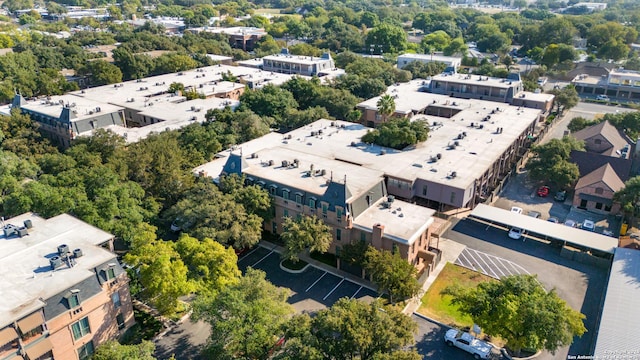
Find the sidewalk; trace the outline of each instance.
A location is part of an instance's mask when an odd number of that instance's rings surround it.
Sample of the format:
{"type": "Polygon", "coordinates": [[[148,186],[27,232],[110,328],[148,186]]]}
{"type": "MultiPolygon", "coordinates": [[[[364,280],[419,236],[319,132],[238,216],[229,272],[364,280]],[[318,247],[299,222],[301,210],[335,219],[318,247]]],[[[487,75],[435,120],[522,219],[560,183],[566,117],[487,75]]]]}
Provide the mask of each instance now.
{"type": "Polygon", "coordinates": [[[430,273],[428,278],[422,285],[422,289],[417,296],[409,300],[403,311],[406,315],[410,315],[417,311],[421,303],[421,299],[447,263],[448,262],[454,263],[460,254],[466,247],[466,246],[445,238],[440,238],[439,247],[442,252],[441,260],[434,270],[430,273]]]}

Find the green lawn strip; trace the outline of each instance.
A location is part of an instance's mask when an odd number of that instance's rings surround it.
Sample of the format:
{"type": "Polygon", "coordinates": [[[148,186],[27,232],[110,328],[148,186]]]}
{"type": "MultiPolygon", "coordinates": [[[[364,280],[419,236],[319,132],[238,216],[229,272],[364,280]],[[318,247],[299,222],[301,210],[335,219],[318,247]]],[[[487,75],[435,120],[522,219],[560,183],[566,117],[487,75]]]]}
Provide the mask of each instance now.
{"type": "Polygon", "coordinates": [[[460,328],[467,327],[471,327],[473,324],[471,317],[458,311],[456,306],[450,304],[451,296],[441,295],[440,292],[450,285],[459,284],[464,287],[474,287],[481,282],[492,281],[496,281],[495,279],[460,266],[455,265],[451,263],[447,263],[434,282],[422,298],[420,307],[418,313],[448,325],[460,328]]]}

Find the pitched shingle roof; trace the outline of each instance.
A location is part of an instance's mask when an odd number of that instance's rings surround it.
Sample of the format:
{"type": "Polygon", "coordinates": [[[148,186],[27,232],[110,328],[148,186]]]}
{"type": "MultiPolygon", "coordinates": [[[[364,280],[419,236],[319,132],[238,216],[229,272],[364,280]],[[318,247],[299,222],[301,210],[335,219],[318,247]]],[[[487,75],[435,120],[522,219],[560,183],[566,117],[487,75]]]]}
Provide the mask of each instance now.
{"type": "Polygon", "coordinates": [[[614,157],[581,151],[573,150],[570,154],[570,161],[578,166],[580,175],[580,177],[583,177],[597,169],[607,164],[609,164],[614,170],[620,179],[624,182],[630,178],[632,161],[629,159],[625,159],[617,157],[614,157]]]}
{"type": "Polygon", "coordinates": [[[612,146],[600,154],[611,156],[616,156],[616,152],[622,149],[627,145],[631,145],[624,134],[607,121],[605,121],[581,130],[573,134],[574,137],[579,140],[586,140],[595,136],[600,135],[604,137],[612,146]]]}
{"type": "Polygon", "coordinates": [[[580,189],[587,186],[597,183],[601,181],[605,183],[611,190],[615,192],[623,188],[624,184],[610,165],[606,164],[601,167],[582,177],[578,181],[576,185],[576,189],[580,189]]]}

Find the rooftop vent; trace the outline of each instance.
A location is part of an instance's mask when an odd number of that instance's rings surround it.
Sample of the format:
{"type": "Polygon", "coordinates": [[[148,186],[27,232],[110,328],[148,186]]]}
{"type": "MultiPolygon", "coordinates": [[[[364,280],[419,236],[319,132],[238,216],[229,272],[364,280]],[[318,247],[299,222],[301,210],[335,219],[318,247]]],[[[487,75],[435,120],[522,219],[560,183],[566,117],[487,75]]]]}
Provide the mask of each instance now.
{"type": "Polygon", "coordinates": [[[58,255],[64,256],[69,252],[69,248],[68,245],[64,244],[62,244],[57,247],[58,255]]]}
{"type": "Polygon", "coordinates": [[[63,260],[58,256],[54,256],[49,259],[51,269],[54,270],[55,270],[63,265],[63,260]]]}
{"type": "Polygon", "coordinates": [[[73,253],[74,258],[78,258],[83,256],[83,252],[82,249],[78,248],[74,250],[73,253]]]}
{"type": "Polygon", "coordinates": [[[254,159],[258,158],[258,154],[256,153],[252,153],[251,156],[252,159],[254,159]]]}
{"type": "Polygon", "coordinates": [[[395,198],[393,195],[388,195],[387,198],[387,202],[392,203],[394,202],[395,198]]]}
{"type": "Polygon", "coordinates": [[[274,164],[274,160],[269,160],[268,163],[269,166],[273,166],[274,164]]]}
{"type": "Polygon", "coordinates": [[[29,219],[28,219],[24,221],[24,225],[27,229],[31,229],[33,226],[32,221],[29,219]]]}

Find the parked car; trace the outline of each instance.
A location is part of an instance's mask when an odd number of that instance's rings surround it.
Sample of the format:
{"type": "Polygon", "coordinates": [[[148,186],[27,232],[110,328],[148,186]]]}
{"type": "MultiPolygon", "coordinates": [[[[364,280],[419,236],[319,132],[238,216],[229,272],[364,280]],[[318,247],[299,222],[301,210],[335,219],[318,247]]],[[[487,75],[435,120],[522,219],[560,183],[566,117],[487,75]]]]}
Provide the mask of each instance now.
{"type": "Polygon", "coordinates": [[[605,101],[610,101],[610,98],[606,95],[597,95],[596,98],[596,100],[605,101]]]}
{"type": "Polygon", "coordinates": [[[508,234],[509,237],[516,240],[520,239],[524,233],[524,230],[520,228],[514,227],[512,228],[511,228],[508,234]]]}
{"type": "Polygon", "coordinates": [[[541,186],[537,191],[537,195],[541,197],[545,197],[549,195],[550,189],[548,186],[541,186]]]}
{"type": "Polygon", "coordinates": [[[511,208],[511,212],[519,214],[522,214],[523,210],[523,209],[519,207],[514,206],[511,208]]]}
{"type": "Polygon", "coordinates": [[[539,218],[541,217],[541,213],[537,211],[530,211],[526,214],[534,218],[539,218]]]}
{"type": "Polygon", "coordinates": [[[569,219],[564,222],[564,225],[571,227],[577,227],[577,223],[573,220],[572,220],[569,219]]]}
{"type": "Polygon", "coordinates": [[[591,220],[585,219],[582,224],[582,229],[584,229],[590,231],[594,231],[595,229],[595,223],[591,220]]]}
{"type": "Polygon", "coordinates": [[[547,219],[548,222],[557,223],[559,223],[559,220],[558,219],[554,217],[551,217],[547,219]]]}
{"type": "Polygon", "coordinates": [[[475,359],[488,359],[491,354],[491,346],[487,343],[481,340],[477,339],[467,332],[455,329],[449,329],[443,338],[448,346],[455,346],[473,355],[475,359]]]}
{"type": "Polygon", "coordinates": [[[555,194],[554,198],[555,200],[564,202],[566,199],[567,194],[566,191],[559,191],[555,194]]]}

